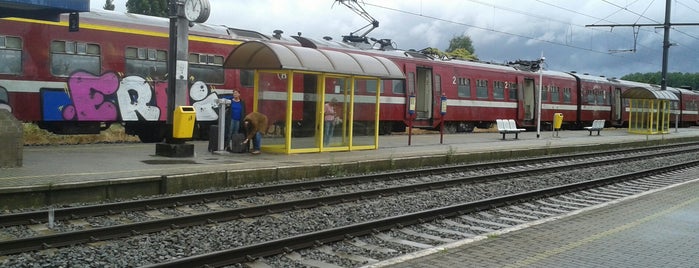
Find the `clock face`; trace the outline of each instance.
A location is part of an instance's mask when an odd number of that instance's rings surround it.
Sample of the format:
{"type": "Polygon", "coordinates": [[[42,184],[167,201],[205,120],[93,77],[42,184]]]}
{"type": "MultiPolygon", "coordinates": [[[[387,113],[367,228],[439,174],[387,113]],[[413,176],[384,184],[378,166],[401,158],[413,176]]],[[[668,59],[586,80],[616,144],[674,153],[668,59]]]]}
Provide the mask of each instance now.
{"type": "Polygon", "coordinates": [[[186,0],[184,7],[184,14],[187,19],[192,22],[199,22],[197,23],[205,22],[208,18],[210,11],[210,6],[208,0],[186,0]]]}

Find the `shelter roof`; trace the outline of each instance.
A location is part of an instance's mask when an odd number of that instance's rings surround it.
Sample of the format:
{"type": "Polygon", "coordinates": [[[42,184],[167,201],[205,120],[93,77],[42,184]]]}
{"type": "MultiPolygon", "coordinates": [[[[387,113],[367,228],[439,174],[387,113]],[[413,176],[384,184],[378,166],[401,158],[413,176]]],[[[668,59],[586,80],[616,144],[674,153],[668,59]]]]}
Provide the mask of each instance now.
{"type": "Polygon", "coordinates": [[[626,91],[622,93],[622,98],[637,99],[654,99],[675,101],[679,101],[679,98],[673,93],[669,91],[665,90],[666,91],[644,87],[630,87],[626,91]]]}
{"type": "Polygon", "coordinates": [[[231,52],[224,64],[224,68],[249,69],[294,70],[368,76],[377,77],[385,79],[405,79],[404,74],[397,65],[388,59],[380,56],[353,53],[333,50],[317,49],[277,43],[254,41],[249,41],[240,45],[231,52]]]}

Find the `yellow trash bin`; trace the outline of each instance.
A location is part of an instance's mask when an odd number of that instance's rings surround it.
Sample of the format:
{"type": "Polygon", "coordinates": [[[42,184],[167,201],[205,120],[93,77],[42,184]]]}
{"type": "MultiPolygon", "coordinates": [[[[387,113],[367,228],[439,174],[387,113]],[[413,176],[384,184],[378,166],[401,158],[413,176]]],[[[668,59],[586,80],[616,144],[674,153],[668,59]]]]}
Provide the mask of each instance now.
{"type": "Polygon", "coordinates": [[[563,114],[561,113],[555,113],[554,116],[553,121],[553,125],[554,129],[560,129],[562,125],[563,118],[563,114]]]}
{"type": "Polygon", "coordinates": [[[193,106],[177,106],[174,112],[173,125],[173,138],[192,138],[193,131],[196,118],[195,110],[193,106]]]}

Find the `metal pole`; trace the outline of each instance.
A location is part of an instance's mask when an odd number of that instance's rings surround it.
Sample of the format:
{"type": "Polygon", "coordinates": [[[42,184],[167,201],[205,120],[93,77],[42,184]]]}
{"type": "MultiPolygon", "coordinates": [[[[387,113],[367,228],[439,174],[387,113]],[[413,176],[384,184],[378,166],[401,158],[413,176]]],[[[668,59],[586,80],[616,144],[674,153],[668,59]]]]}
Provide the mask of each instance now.
{"type": "Polygon", "coordinates": [[[661,90],[666,90],[667,86],[667,79],[668,57],[670,44],[669,40],[670,32],[671,6],[671,0],[666,0],[665,18],[664,27],[663,55],[662,62],[661,86],[661,90]]]}
{"type": "MultiPolygon", "coordinates": [[[[226,111],[226,105],[230,105],[231,101],[227,99],[217,99],[217,103],[219,106],[218,135],[218,142],[217,151],[223,151],[225,150],[224,143],[226,142],[225,139],[226,121],[225,123],[226,111]]],[[[233,133],[230,134],[233,135],[233,133]]]]}
{"type": "Polygon", "coordinates": [[[537,114],[537,136],[536,134],[537,139],[540,138],[541,113],[542,103],[541,104],[542,98],[543,76],[543,66],[544,58],[543,53],[542,51],[541,56],[539,63],[539,82],[538,93],[537,114]]]}

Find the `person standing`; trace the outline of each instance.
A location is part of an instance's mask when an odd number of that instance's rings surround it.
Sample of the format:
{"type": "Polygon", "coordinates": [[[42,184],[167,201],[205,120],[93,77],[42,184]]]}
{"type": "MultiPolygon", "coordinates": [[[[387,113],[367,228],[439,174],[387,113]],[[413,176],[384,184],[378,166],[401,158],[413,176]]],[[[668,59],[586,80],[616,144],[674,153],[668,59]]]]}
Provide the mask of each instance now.
{"type": "Polygon", "coordinates": [[[257,112],[253,112],[247,115],[246,115],[243,121],[243,124],[247,133],[246,138],[243,143],[247,144],[251,138],[253,140],[253,150],[251,153],[255,155],[260,154],[262,133],[267,131],[268,122],[268,118],[264,114],[257,112]]]}
{"type": "Polygon", "coordinates": [[[332,98],[330,102],[327,102],[324,106],[324,128],[323,145],[328,146],[332,135],[333,135],[334,131],[336,116],[335,107],[337,100],[336,98],[332,98]]]}
{"type": "Polygon", "coordinates": [[[230,112],[230,123],[226,137],[226,141],[231,142],[234,135],[241,132],[240,126],[242,121],[245,114],[245,105],[243,100],[241,99],[239,90],[235,89],[233,91],[233,98],[231,99],[230,112]]]}

